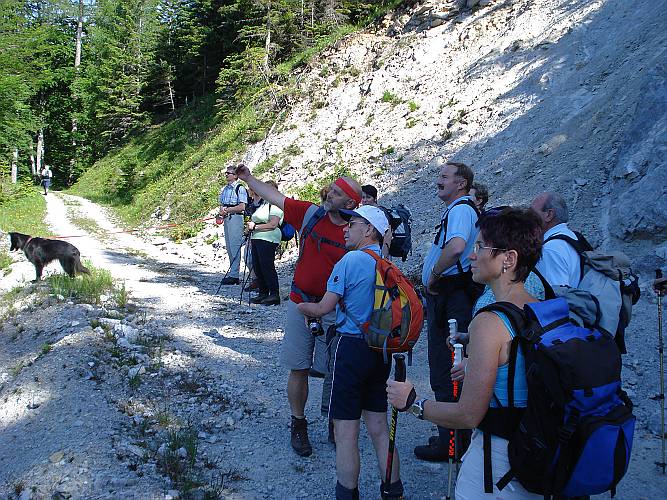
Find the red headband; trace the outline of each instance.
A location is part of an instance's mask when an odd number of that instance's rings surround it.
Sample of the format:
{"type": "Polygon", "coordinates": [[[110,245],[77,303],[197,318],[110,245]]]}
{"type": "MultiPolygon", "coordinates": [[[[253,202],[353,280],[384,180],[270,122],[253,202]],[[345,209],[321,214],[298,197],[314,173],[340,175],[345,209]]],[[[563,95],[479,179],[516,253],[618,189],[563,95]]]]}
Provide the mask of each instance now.
{"type": "Polygon", "coordinates": [[[354,201],[358,205],[361,201],[361,196],[351,187],[349,183],[342,178],[339,178],[333,183],[343,190],[344,193],[354,201]]]}

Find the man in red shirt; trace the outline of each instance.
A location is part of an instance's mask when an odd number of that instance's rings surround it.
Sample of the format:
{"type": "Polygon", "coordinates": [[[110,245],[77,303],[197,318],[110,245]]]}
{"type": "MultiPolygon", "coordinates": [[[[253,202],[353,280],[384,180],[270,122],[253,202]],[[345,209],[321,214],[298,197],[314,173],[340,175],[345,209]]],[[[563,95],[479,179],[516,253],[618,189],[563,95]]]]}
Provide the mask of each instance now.
{"type": "MultiPolygon", "coordinates": [[[[361,186],[354,180],[348,177],[342,177],[333,182],[321,207],[308,202],[288,198],[273,187],[253,177],[247,167],[241,164],[237,168],[237,176],[261,197],[284,211],[284,220],[299,230],[301,236],[300,251],[294,274],[280,358],[281,363],[290,370],[287,388],[288,398],[292,414],[291,423],[291,445],[299,456],[310,456],[312,450],[307,431],[307,423],[304,412],[308,396],[308,375],[312,364],[316,338],[306,324],[306,319],[295,306],[302,302],[319,302],[326,292],[326,284],[335,264],[342,258],[346,251],[343,230],[347,223],[339,213],[340,209],[354,210],[361,201],[361,186]]],[[[335,323],[335,311],[321,317],[323,332],[335,323]]]]}

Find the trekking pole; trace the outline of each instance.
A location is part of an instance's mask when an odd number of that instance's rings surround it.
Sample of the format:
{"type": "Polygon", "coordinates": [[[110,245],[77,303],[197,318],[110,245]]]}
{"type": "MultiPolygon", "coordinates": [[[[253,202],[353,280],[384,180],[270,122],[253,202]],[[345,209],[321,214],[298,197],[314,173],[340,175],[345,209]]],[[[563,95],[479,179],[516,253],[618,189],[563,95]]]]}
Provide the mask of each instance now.
{"type": "MultiPolygon", "coordinates": [[[[239,300],[239,304],[241,304],[243,300],[243,294],[250,279],[253,267],[252,265],[248,269],[248,255],[251,245],[251,241],[249,237],[245,237],[246,245],[245,250],[243,280],[242,278],[241,283],[241,287],[239,300]]],[[[250,305],[250,293],[248,290],[248,305],[250,305]]]]}
{"type": "MultiPolygon", "coordinates": [[[[663,361],[664,353],[664,349],[662,329],[662,288],[658,285],[657,290],[658,324],[658,349],[660,358],[659,359],[660,381],[660,394],[655,398],[660,402],[661,418],[661,461],[655,464],[662,468],[662,473],[665,474],[665,469],[667,465],[665,457],[665,399],[663,361]]],[[[662,279],[662,272],[659,268],[656,272],[656,279],[662,279]]]]}
{"type": "MultiPolygon", "coordinates": [[[[457,459],[456,455],[458,450],[458,445],[457,440],[458,436],[458,432],[455,428],[453,432],[450,429],[450,437],[448,449],[448,485],[446,499],[449,500],[452,498],[452,472],[454,467],[454,463],[457,459]]],[[[461,362],[463,345],[458,343],[453,344],[454,350],[452,353],[452,357],[453,365],[461,362]]],[[[448,320],[450,338],[452,338],[456,335],[458,326],[456,318],[448,320]]],[[[458,397],[459,391],[459,381],[452,381],[453,387],[453,395],[455,399],[458,397]]]]}
{"type": "MultiPolygon", "coordinates": [[[[392,407],[392,415],[389,432],[389,443],[385,479],[382,490],[382,498],[390,498],[389,494],[389,490],[391,483],[391,479],[395,446],[395,437],[398,415],[398,411],[396,407],[392,407]]],[[[395,381],[404,382],[406,379],[406,373],[405,356],[402,354],[394,354],[395,368],[394,377],[395,381]]]]}
{"type": "Polygon", "coordinates": [[[230,262],[230,265],[228,269],[221,280],[219,285],[215,293],[216,296],[219,292],[225,279],[226,279],[232,267],[233,261],[234,263],[236,259],[240,257],[240,252],[247,239],[247,235],[246,237],[245,235],[235,255],[230,262]]]}

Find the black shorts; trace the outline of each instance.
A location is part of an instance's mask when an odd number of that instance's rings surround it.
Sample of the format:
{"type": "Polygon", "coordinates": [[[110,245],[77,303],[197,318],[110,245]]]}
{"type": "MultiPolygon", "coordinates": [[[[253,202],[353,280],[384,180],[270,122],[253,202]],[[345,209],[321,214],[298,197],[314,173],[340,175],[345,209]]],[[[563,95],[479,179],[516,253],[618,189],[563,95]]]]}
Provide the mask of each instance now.
{"type": "Polygon", "coordinates": [[[391,372],[391,362],[385,364],[382,353],[374,351],[367,345],[365,339],[347,336],[341,336],[334,354],[333,376],[331,398],[329,410],[329,418],[343,420],[357,420],[361,418],[362,409],[374,412],[387,412],[386,382],[391,372]]]}

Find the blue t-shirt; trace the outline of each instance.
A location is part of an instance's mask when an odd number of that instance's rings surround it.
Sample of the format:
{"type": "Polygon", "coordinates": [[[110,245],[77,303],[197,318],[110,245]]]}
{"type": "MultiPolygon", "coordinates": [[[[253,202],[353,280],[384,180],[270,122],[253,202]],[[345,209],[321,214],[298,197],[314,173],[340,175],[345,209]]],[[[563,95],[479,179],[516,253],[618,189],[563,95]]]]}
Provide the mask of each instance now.
{"type": "Polygon", "coordinates": [[[370,318],[374,302],[374,290],[376,275],[375,270],[376,266],[375,259],[360,250],[369,249],[380,255],[380,245],[369,245],[362,249],[348,252],[335,265],[327,283],[327,291],[334,293],[342,298],[347,313],[342,312],[339,304],[336,309],[336,322],[338,334],[358,336],[363,334],[350,316],[361,324],[370,318]]]}
{"type": "MultiPolygon", "coordinates": [[[[469,195],[458,198],[448,205],[441,218],[441,224],[448,215],[446,235],[444,231],[439,231],[438,238],[432,245],[424,261],[422,276],[423,285],[426,286],[428,282],[430,274],[439,258],[444,247],[450,240],[456,237],[461,238],[467,243],[459,260],[464,271],[468,271],[470,267],[469,257],[472,252],[478,230],[475,226],[478,218],[477,214],[473,208],[463,203],[455,204],[464,199],[472,199],[469,195]]],[[[443,272],[443,276],[454,275],[459,273],[458,267],[456,263],[443,272]]]]}

